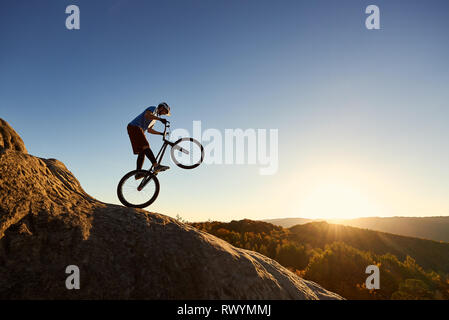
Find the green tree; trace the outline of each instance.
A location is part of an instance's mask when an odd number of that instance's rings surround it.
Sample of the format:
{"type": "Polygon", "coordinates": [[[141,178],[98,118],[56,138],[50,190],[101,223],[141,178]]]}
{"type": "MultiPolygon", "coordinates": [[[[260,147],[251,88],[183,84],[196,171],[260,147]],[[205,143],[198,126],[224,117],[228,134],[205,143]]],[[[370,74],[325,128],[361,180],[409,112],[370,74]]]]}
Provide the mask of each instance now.
{"type": "Polygon", "coordinates": [[[308,263],[309,257],[304,247],[304,246],[292,244],[293,243],[288,243],[282,245],[278,247],[275,259],[282,265],[287,267],[291,267],[295,269],[301,270],[305,268],[308,263]]]}
{"type": "Polygon", "coordinates": [[[416,279],[407,279],[399,285],[399,290],[392,294],[391,299],[396,300],[426,300],[433,299],[434,296],[427,285],[423,281],[416,279]]]}

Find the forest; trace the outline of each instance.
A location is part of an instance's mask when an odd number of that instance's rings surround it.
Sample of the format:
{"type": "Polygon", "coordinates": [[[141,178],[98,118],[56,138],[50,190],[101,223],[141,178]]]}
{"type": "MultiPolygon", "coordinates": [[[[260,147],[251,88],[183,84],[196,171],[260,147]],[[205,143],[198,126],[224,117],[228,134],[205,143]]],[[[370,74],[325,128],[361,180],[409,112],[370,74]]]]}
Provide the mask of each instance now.
{"type": "Polygon", "coordinates": [[[264,222],[244,219],[239,221],[190,223],[196,228],[214,235],[237,247],[255,251],[275,260],[303,278],[315,282],[347,299],[366,300],[376,299],[385,300],[432,300],[449,299],[449,243],[445,243],[408,237],[345,226],[329,224],[325,222],[316,222],[285,228],[264,222]],[[380,270],[380,289],[369,290],[364,286],[367,275],[364,271],[368,265],[377,265],[380,270]]]}

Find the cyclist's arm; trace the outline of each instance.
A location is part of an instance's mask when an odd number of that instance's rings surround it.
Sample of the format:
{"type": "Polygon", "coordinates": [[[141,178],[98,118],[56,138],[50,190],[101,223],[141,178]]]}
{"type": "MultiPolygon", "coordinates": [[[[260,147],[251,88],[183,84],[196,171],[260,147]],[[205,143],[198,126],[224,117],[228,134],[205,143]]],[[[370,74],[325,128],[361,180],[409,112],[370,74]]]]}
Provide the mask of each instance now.
{"type": "Polygon", "coordinates": [[[147,131],[152,134],[164,135],[162,134],[164,133],[154,130],[153,127],[154,125],[153,125],[149,127],[148,127],[147,131]]]}
{"type": "Polygon", "coordinates": [[[165,119],[158,117],[151,112],[152,111],[146,111],[145,116],[146,119],[149,120],[157,120],[161,121],[165,120],[165,119]]]}

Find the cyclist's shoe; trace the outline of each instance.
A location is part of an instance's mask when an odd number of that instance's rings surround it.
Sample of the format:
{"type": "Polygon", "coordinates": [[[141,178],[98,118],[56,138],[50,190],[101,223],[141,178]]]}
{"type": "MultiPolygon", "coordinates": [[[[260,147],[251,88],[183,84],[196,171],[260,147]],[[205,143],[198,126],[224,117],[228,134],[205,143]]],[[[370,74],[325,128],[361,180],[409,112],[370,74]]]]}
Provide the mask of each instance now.
{"type": "Polygon", "coordinates": [[[139,173],[135,174],[135,180],[138,180],[143,178],[144,176],[145,178],[145,173],[139,173]]]}
{"type": "Polygon", "coordinates": [[[169,169],[171,167],[167,166],[166,166],[158,164],[155,168],[154,166],[153,172],[158,173],[156,172],[161,172],[169,169]]]}

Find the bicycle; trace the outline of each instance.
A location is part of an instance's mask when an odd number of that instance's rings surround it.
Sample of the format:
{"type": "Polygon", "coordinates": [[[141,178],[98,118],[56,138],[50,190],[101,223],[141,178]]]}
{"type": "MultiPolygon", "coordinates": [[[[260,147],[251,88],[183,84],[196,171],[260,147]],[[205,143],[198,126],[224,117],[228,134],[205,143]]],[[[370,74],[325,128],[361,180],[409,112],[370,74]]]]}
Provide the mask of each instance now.
{"type": "MultiPolygon", "coordinates": [[[[154,165],[152,165],[149,170],[134,170],[129,172],[122,177],[117,187],[117,194],[119,199],[122,204],[128,207],[139,208],[144,208],[150,205],[155,201],[159,194],[160,186],[157,176],[158,172],[154,172],[154,165]]],[[[197,140],[187,137],[181,138],[174,142],[169,141],[167,138],[170,134],[170,122],[166,120],[163,135],[163,144],[156,157],[157,164],[160,164],[168,146],[171,146],[171,157],[174,163],[179,167],[185,169],[192,169],[198,167],[202,162],[204,158],[204,148],[197,140]],[[190,161],[187,165],[182,161],[188,160],[190,161]]]]}

